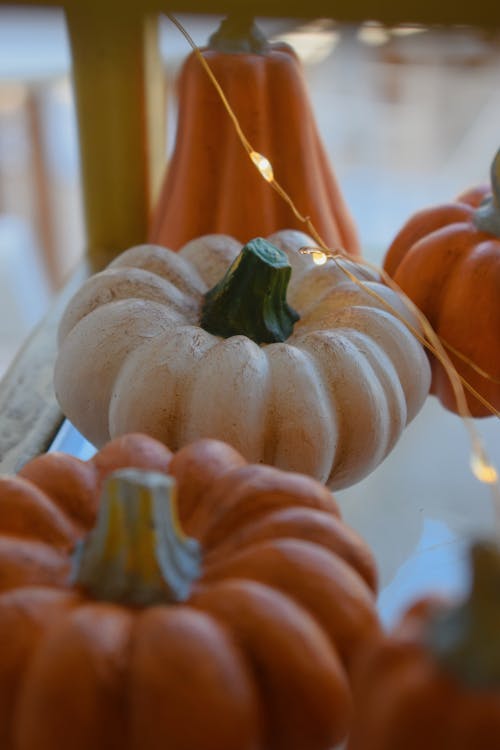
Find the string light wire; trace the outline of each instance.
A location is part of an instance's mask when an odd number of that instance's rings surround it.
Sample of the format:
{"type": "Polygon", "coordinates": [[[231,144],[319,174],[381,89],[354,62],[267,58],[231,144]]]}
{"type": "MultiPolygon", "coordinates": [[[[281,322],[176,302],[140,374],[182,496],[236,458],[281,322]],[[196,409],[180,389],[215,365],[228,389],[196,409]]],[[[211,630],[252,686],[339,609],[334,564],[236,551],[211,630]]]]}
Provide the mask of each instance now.
{"type": "Polygon", "coordinates": [[[500,490],[498,473],[488,457],[480,435],[474,426],[471,414],[467,404],[465,389],[472,393],[496,418],[500,417],[500,412],[473,388],[471,384],[459,374],[451,361],[446,348],[484,377],[498,384],[500,380],[483,371],[469,359],[445,342],[441,340],[422,311],[411,301],[384,270],[360,258],[355,259],[356,264],[374,271],[387,285],[399,294],[407,308],[419,321],[423,334],[392,305],[379,294],[351,272],[340,261],[350,258],[343,248],[332,250],[327,246],[314,226],[310,218],[300,213],[292,199],[275,178],[272,165],[269,159],[255,150],[247,138],[222,88],[204,56],[188,32],[172,13],[165,14],[184,36],[193,50],[215,88],[222,103],[233,123],[236,133],[249,157],[261,175],[289,206],[297,219],[306,226],[310,235],[317,243],[319,247],[303,247],[301,252],[311,255],[316,265],[322,265],[329,260],[333,261],[350,280],[379,302],[404,324],[420,343],[432,353],[444,368],[449,379],[456,401],[458,413],[464,423],[469,436],[471,447],[471,470],[478,480],[489,485],[493,495],[497,528],[500,536],[500,490]]]}
{"type": "Polygon", "coordinates": [[[311,236],[324,251],[329,249],[324,242],[312,223],[310,217],[302,215],[298,210],[290,196],[275,178],[272,166],[268,159],[253,148],[242,129],[237,117],[229,103],[223,90],[205,58],[189,33],[172,13],[165,14],[179,30],[187,40],[210,79],[220,98],[222,103],[233,123],[236,132],[244,148],[261,175],[289,206],[298,220],[306,226],[311,236]]]}

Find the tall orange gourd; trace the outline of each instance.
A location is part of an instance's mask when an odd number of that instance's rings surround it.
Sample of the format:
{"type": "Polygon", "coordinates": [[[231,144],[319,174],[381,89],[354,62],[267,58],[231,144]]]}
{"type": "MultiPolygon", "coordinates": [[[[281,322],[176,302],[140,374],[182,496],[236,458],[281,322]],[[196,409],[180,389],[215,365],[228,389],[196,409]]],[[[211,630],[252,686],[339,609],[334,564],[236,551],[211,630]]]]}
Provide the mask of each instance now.
{"type": "MultiPolygon", "coordinates": [[[[310,104],[300,63],[293,49],[285,43],[269,44],[249,18],[238,22],[230,19],[221,25],[202,52],[236,115],[246,137],[254,149],[270,160],[276,179],[288,193],[301,213],[309,217],[325,242],[332,247],[341,246],[354,255],[359,254],[357,234],[321,141],[310,104]]],[[[306,229],[287,204],[262,177],[252,163],[219,96],[196,54],[192,53],[185,62],[178,81],[179,107],[176,141],[152,221],[149,241],[176,250],[195,237],[211,233],[229,234],[244,243],[256,236],[265,236],[284,228],[306,229]]]]}

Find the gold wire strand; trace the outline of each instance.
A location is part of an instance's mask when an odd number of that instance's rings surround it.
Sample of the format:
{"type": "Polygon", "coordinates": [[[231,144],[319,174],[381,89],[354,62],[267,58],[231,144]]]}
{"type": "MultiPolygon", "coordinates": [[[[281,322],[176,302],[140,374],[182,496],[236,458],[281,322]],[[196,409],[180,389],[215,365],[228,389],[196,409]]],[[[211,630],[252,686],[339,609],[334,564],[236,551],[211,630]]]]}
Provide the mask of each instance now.
{"type": "MultiPolygon", "coordinates": [[[[223,90],[208,63],[203,56],[200,50],[188,32],[173,14],[167,12],[167,16],[181,32],[187,40],[209,77],[234,125],[237,134],[241,142],[257,169],[262,174],[257,162],[254,160],[253,155],[261,156],[252,146],[246,137],[242,129],[237,117],[227,99],[223,90]]],[[[305,216],[299,212],[292,199],[276,179],[273,175],[270,179],[264,178],[269,184],[289,206],[295,216],[300,222],[305,224],[310,234],[323,250],[328,250],[327,246],[314,226],[309,217],[305,216]]]]}
{"type": "Polygon", "coordinates": [[[225,108],[233,123],[238,136],[248,154],[252,153],[254,150],[245,135],[240,125],[236,115],[232,109],[219,82],[196,44],[189,33],[173,14],[167,12],[166,15],[171,21],[176,26],[186,39],[204,68],[216,90],[225,108]]]}
{"type": "MultiPolygon", "coordinates": [[[[406,307],[421,323],[424,336],[389,303],[380,295],[340,264],[339,260],[348,257],[344,249],[338,249],[334,252],[330,251],[310,219],[299,212],[292,199],[273,176],[271,163],[264,157],[270,169],[270,175],[265,176],[254,158],[262,156],[254,150],[244,133],[237,118],[212,70],[189,33],[173,14],[165,13],[188,41],[215,88],[234,126],[241,143],[262,176],[289,206],[298,220],[306,225],[309,232],[325,256],[335,261],[338,267],[359,287],[376,299],[398,319],[402,322],[421,344],[434,354],[445,369],[455,396],[458,412],[469,435],[472,452],[471,467],[475,476],[480,480],[488,483],[492,491],[496,516],[497,531],[500,537],[500,488],[498,475],[494,467],[489,461],[481,438],[474,426],[465,395],[465,387],[493,414],[499,418],[500,413],[469,384],[467,380],[458,374],[445,349],[442,342],[426,317],[384,270],[362,259],[356,259],[355,263],[376,272],[388,286],[398,293],[406,307]]],[[[302,248],[304,253],[318,253],[318,248],[302,248]]]]}
{"type": "MultiPolygon", "coordinates": [[[[478,366],[475,362],[454,347],[441,337],[440,338],[442,343],[450,352],[482,377],[495,384],[500,385],[500,378],[494,376],[478,366]]],[[[500,417],[500,413],[496,412],[496,415],[500,417]]]]}

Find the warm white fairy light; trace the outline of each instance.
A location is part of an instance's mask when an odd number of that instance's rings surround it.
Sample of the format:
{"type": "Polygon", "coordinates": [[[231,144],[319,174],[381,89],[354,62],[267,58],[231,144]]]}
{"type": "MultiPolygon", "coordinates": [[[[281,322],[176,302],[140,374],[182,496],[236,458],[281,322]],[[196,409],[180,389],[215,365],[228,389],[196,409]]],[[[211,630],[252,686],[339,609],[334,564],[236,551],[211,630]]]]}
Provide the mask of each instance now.
{"type": "Polygon", "coordinates": [[[327,262],[327,258],[328,259],[326,254],[318,250],[317,251],[313,250],[310,254],[314,263],[319,266],[323,265],[327,262]]]}
{"type": "Polygon", "coordinates": [[[255,151],[251,151],[249,155],[252,161],[255,165],[261,174],[267,182],[273,182],[274,178],[273,168],[270,162],[266,157],[259,153],[255,151]]]}
{"type": "Polygon", "coordinates": [[[492,465],[482,454],[472,453],[470,464],[474,476],[480,481],[487,484],[494,484],[498,482],[498,473],[494,465],[492,465]]]}

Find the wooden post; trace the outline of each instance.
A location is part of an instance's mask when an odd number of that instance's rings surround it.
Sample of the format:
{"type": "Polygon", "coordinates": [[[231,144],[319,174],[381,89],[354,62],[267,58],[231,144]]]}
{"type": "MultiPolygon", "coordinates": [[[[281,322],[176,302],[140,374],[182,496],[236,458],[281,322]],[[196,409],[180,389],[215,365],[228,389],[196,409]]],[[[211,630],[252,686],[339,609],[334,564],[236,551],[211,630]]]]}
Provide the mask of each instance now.
{"type": "Polygon", "coordinates": [[[153,179],[157,184],[158,172],[151,168],[153,164],[164,163],[164,88],[158,48],[156,19],[142,17],[139,9],[113,2],[89,0],[86,4],[71,4],[66,10],[73,60],[73,73],[78,121],[88,261],[92,270],[102,268],[118,254],[131,246],[145,241],[151,204],[153,179]]]}

